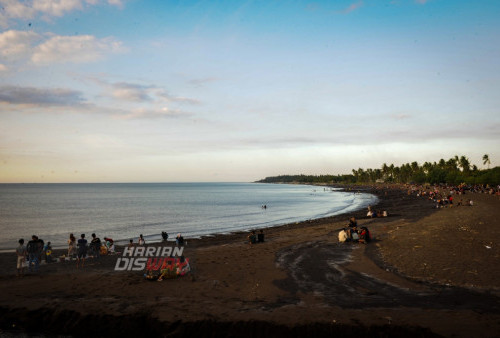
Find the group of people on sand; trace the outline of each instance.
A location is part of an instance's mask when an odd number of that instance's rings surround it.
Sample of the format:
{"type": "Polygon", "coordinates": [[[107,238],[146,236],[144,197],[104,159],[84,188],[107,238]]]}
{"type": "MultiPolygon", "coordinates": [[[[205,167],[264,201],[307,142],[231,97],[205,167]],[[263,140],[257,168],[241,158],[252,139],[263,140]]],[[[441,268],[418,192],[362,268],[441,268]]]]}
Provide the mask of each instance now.
{"type": "Polygon", "coordinates": [[[387,211],[383,210],[384,211],[380,210],[376,211],[377,210],[372,210],[371,206],[368,206],[368,208],[367,217],[374,218],[387,217],[388,215],[387,211]]]}
{"type": "MultiPolygon", "coordinates": [[[[79,240],[71,233],[67,242],[68,248],[67,255],[67,259],[72,260],[76,260],[77,267],[83,267],[87,258],[92,257],[98,259],[101,255],[115,254],[115,248],[114,239],[105,236],[103,241],[92,232],[90,243],[86,238],[86,234],[81,234],[79,240]]],[[[38,272],[41,263],[44,258],[46,263],[56,262],[53,256],[51,242],[44,243],[44,241],[34,234],[31,240],[25,245],[25,239],[19,239],[19,245],[16,249],[17,261],[17,276],[23,276],[27,266],[29,272],[38,272]]],[[[179,232],[176,238],[176,244],[181,246],[186,244],[184,238],[179,232]]],[[[140,234],[137,241],[137,245],[143,246],[146,242],[143,234],[140,234]]],[[[163,242],[168,240],[168,235],[164,230],[161,234],[163,242]]],[[[130,239],[129,246],[135,246],[133,239],[130,239]]],[[[59,258],[66,260],[66,255],[59,258]]]]}
{"type": "Polygon", "coordinates": [[[79,239],[77,241],[75,237],[71,232],[68,241],[68,259],[76,259],[77,267],[84,267],[85,259],[89,256],[98,259],[102,255],[114,253],[114,243],[113,239],[105,237],[103,243],[101,240],[95,233],[92,233],[90,243],[89,243],[85,237],[85,234],[81,234],[79,239]]]}
{"type": "Polygon", "coordinates": [[[22,238],[18,240],[19,245],[16,249],[17,263],[17,276],[24,276],[24,269],[28,266],[28,272],[38,272],[40,264],[44,259],[46,263],[50,263],[53,261],[52,254],[52,247],[50,241],[46,243],[36,235],[32,235],[32,239],[28,241],[27,245],[24,245],[25,241],[22,238]]]}
{"type": "Polygon", "coordinates": [[[350,217],[348,226],[340,230],[338,237],[339,242],[343,243],[346,242],[352,242],[361,243],[365,244],[370,242],[372,238],[370,232],[366,226],[364,226],[358,229],[358,225],[355,217],[350,217]]]}
{"type": "Polygon", "coordinates": [[[264,233],[262,229],[261,229],[257,235],[255,230],[254,230],[247,236],[248,240],[248,243],[251,244],[263,243],[264,241],[264,233]]]}
{"type": "Polygon", "coordinates": [[[407,191],[408,195],[414,195],[425,198],[435,203],[433,207],[438,209],[443,208],[455,206],[473,206],[474,204],[471,198],[463,200],[462,195],[473,193],[483,193],[494,194],[495,189],[478,185],[470,186],[463,184],[457,186],[443,185],[428,186],[414,185],[409,186],[407,191]],[[456,203],[454,203],[456,196],[460,196],[460,200],[456,203]]]}

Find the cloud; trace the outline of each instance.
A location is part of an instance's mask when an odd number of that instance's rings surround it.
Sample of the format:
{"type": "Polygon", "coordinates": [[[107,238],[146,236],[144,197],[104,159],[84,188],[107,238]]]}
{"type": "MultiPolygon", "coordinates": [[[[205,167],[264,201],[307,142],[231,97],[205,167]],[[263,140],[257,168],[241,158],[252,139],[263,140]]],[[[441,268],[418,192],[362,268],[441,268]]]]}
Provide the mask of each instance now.
{"type": "Polygon", "coordinates": [[[169,102],[187,103],[190,104],[198,104],[201,102],[200,101],[196,99],[179,96],[175,96],[171,95],[168,91],[164,90],[158,90],[156,93],[157,96],[160,97],[169,102]]]}
{"type": "Polygon", "coordinates": [[[362,7],[363,5],[363,1],[359,1],[351,4],[346,8],[340,11],[341,13],[346,14],[350,13],[362,7]]]}
{"type": "Polygon", "coordinates": [[[188,81],[189,84],[196,87],[200,87],[208,83],[210,83],[218,80],[217,78],[213,77],[208,77],[206,78],[192,79],[188,81]]]}
{"type": "Polygon", "coordinates": [[[106,91],[103,96],[111,97],[116,99],[134,102],[147,102],[164,103],[169,102],[193,104],[198,104],[201,102],[197,99],[180,96],[176,96],[169,93],[169,91],[162,87],[155,85],[145,85],[141,84],[124,82],[110,83],[98,78],[90,78],[90,80],[102,87],[104,87],[106,91]]]}
{"type": "Polygon", "coordinates": [[[32,45],[42,37],[38,34],[33,32],[29,32],[13,30],[9,30],[0,34],[0,55],[6,58],[14,58],[31,53],[32,45]]]}
{"type": "Polygon", "coordinates": [[[117,115],[114,116],[119,119],[147,119],[170,118],[187,118],[192,116],[194,114],[176,109],[169,109],[168,107],[164,107],[159,109],[144,109],[144,108],[132,110],[131,112],[123,114],[117,115]]]}
{"type": "Polygon", "coordinates": [[[36,47],[30,60],[35,64],[42,65],[53,63],[60,63],[64,62],[79,63],[92,62],[103,58],[107,53],[116,53],[124,51],[121,42],[111,38],[107,38],[99,39],[90,35],[85,35],[81,36],[54,36],[36,47]]]}
{"type": "Polygon", "coordinates": [[[0,34],[0,54],[6,61],[17,62],[17,63],[30,61],[35,65],[45,65],[53,63],[79,63],[92,62],[103,58],[111,53],[117,53],[124,52],[126,49],[122,47],[122,43],[110,37],[99,39],[91,35],[75,36],[62,36],[50,34],[42,35],[33,32],[29,32],[14,30],[10,30],[0,34]]]}
{"type": "Polygon", "coordinates": [[[81,92],[62,88],[40,88],[30,87],[8,86],[0,86],[0,103],[15,105],[38,106],[74,106],[83,105],[85,101],[81,92]]]}
{"type": "Polygon", "coordinates": [[[153,87],[149,86],[145,86],[137,84],[123,83],[116,83],[111,85],[112,89],[112,96],[117,99],[138,102],[153,101],[149,94],[149,90],[153,87]]]}
{"type": "Polygon", "coordinates": [[[46,14],[53,16],[61,17],[66,13],[70,12],[74,10],[81,10],[83,7],[82,2],[78,0],[33,0],[33,9],[38,12],[46,14]]]}
{"type": "MultiPolygon", "coordinates": [[[[0,26],[7,28],[11,19],[31,19],[37,17],[41,17],[46,20],[48,20],[52,17],[61,17],[76,10],[83,10],[85,6],[96,6],[102,3],[102,1],[94,0],[35,0],[29,1],[7,0],[0,0],[0,6],[2,7],[2,11],[0,11],[0,26]]],[[[108,0],[107,3],[120,8],[123,7],[123,0],[108,0]]]]}

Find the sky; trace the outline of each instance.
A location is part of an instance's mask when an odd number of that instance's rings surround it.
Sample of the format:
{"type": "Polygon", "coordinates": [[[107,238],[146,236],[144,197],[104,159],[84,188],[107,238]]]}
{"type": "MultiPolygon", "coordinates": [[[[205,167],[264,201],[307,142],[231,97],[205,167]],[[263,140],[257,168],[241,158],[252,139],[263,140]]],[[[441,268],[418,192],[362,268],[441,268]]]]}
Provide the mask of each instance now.
{"type": "Polygon", "coordinates": [[[41,0],[0,0],[0,183],[117,182],[247,182],[282,174],[348,174],[356,168],[380,168],[383,164],[433,161],[464,155],[483,169],[482,155],[488,154],[493,167],[500,163],[500,1],[438,0],[237,1],[41,0]]]}

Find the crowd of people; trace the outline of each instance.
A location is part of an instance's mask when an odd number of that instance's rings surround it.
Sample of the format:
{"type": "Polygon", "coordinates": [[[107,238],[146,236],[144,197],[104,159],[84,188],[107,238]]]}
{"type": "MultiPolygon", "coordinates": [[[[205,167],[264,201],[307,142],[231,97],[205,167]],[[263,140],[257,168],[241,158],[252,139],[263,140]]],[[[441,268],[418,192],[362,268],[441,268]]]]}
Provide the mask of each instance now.
{"type": "MultiPolygon", "coordinates": [[[[52,263],[58,261],[70,261],[75,260],[77,268],[84,267],[86,259],[91,258],[98,259],[103,255],[111,255],[116,253],[114,239],[105,236],[103,241],[92,232],[90,243],[87,239],[85,234],[81,234],[79,240],[71,233],[67,241],[68,248],[67,255],[61,255],[58,259],[54,258],[53,249],[50,241],[45,244],[44,241],[34,234],[31,240],[25,245],[25,239],[19,239],[19,245],[16,249],[17,261],[17,276],[23,276],[26,270],[31,273],[37,273],[43,261],[46,263],[52,263]]],[[[128,246],[143,246],[147,243],[142,233],[137,240],[137,244],[135,244],[133,239],[130,239],[128,246]]],[[[181,246],[186,244],[183,236],[179,233],[176,237],[176,245],[181,246]]],[[[164,230],[161,235],[163,241],[167,241],[169,236],[164,230]]]]}
{"type": "Polygon", "coordinates": [[[435,203],[433,207],[438,208],[442,208],[454,206],[473,206],[474,202],[470,196],[473,194],[486,194],[498,196],[500,197],[500,186],[494,187],[487,185],[471,185],[461,184],[456,186],[450,185],[436,185],[432,186],[414,185],[409,185],[407,188],[408,195],[414,195],[425,198],[435,203]]]}

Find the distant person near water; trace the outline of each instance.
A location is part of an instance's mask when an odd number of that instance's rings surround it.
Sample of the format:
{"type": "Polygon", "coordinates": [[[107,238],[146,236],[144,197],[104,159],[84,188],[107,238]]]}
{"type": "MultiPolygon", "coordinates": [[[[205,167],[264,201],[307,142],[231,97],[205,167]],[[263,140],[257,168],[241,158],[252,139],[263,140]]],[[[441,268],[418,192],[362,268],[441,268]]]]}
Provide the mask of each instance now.
{"type": "Polygon", "coordinates": [[[44,242],[35,235],[33,235],[31,240],[28,242],[27,249],[28,254],[29,258],[29,262],[28,271],[32,272],[30,271],[38,272],[41,256],[41,254],[43,250],[44,242]]]}
{"type": "Polygon", "coordinates": [[[85,262],[85,260],[87,253],[87,241],[85,238],[85,234],[81,234],[81,238],[78,241],[78,245],[77,243],[78,248],[77,257],[77,269],[79,266],[81,260],[81,267],[83,267],[85,262]]]}
{"type": "Polygon", "coordinates": [[[26,247],[24,244],[24,239],[19,239],[19,242],[18,240],[19,245],[16,249],[17,259],[17,277],[21,276],[21,278],[24,274],[24,269],[26,260],[27,252],[26,247]]]}
{"type": "Polygon", "coordinates": [[[140,234],[138,241],[138,245],[143,246],[141,245],[145,245],[145,239],[144,239],[142,234],[140,234]]]}
{"type": "Polygon", "coordinates": [[[162,240],[166,242],[167,241],[169,236],[167,232],[163,231],[162,230],[161,237],[162,235],[162,240]]]}
{"type": "Polygon", "coordinates": [[[98,236],[97,238],[95,233],[92,233],[92,239],[90,243],[91,252],[92,254],[95,258],[99,258],[100,254],[101,245],[101,241],[99,237],[98,236]]]}
{"type": "Polygon", "coordinates": [[[183,246],[184,244],[184,239],[182,235],[180,234],[182,233],[179,233],[176,238],[176,244],[179,246],[183,246]]]}
{"type": "Polygon", "coordinates": [[[71,233],[68,240],[68,256],[70,259],[75,257],[76,253],[77,246],[76,245],[76,239],[72,233],[71,233]]]}

